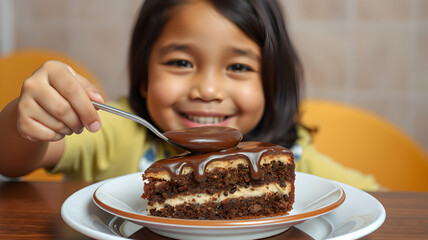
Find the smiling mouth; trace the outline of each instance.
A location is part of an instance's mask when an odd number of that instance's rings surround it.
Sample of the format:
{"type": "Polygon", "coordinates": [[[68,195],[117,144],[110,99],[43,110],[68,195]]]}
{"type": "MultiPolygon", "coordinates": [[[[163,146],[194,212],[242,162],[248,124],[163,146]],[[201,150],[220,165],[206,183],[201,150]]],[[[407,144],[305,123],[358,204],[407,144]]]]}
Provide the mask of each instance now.
{"type": "Polygon", "coordinates": [[[181,115],[190,121],[200,124],[216,124],[225,121],[230,116],[199,116],[183,114],[183,112],[181,115]]]}

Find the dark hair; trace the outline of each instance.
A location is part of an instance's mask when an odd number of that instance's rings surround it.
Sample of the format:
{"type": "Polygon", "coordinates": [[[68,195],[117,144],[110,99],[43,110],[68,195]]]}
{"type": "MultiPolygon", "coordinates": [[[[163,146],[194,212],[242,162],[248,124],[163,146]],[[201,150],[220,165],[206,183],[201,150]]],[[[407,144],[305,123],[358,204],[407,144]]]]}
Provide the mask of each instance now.
{"type": "MultiPolygon", "coordinates": [[[[265,100],[265,111],[261,120],[253,130],[244,136],[245,141],[251,140],[275,143],[287,147],[291,147],[297,138],[296,124],[299,105],[299,83],[301,75],[301,66],[287,33],[284,20],[278,4],[275,0],[211,0],[210,2],[217,11],[231,21],[261,47],[262,55],[262,77],[265,100]]],[[[146,101],[140,94],[141,84],[148,84],[148,63],[152,47],[161,33],[164,26],[171,16],[171,11],[173,7],[186,2],[186,0],[146,0],[142,7],[135,26],[131,40],[129,62],[130,84],[130,103],[133,109],[141,116],[147,119],[154,124],[148,112],[146,101]]]]}

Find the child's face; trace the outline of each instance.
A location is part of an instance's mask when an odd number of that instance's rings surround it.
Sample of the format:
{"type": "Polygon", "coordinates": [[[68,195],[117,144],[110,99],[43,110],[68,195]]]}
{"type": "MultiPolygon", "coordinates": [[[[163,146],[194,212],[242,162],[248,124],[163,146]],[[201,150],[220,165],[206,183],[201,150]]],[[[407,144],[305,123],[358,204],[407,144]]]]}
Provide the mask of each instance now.
{"type": "Polygon", "coordinates": [[[149,59],[149,79],[147,89],[141,89],[142,93],[146,98],[149,112],[153,120],[165,131],[212,124],[232,127],[238,129],[244,134],[252,130],[258,123],[263,115],[265,102],[261,76],[261,52],[260,47],[231,22],[216,11],[210,4],[203,1],[196,1],[175,8],[171,18],[165,26],[161,35],[154,45],[149,59]]]}

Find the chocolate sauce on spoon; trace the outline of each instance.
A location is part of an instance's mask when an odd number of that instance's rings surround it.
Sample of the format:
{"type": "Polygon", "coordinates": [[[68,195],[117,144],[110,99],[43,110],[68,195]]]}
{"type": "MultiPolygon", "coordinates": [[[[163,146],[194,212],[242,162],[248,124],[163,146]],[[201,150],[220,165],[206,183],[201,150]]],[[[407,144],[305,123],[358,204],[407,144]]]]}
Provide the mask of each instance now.
{"type": "Polygon", "coordinates": [[[204,126],[202,127],[187,128],[178,130],[170,131],[163,133],[168,139],[177,144],[184,147],[193,153],[202,153],[215,152],[234,147],[242,140],[243,136],[241,132],[233,128],[221,126],[204,126]]]}

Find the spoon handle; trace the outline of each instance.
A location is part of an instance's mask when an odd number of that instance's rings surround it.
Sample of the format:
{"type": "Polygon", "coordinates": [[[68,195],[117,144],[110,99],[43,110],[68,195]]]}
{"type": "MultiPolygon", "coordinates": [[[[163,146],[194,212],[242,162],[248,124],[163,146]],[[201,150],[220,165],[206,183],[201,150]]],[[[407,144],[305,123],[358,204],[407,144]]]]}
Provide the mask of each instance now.
{"type": "Polygon", "coordinates": [[[168,138],[166,137],[154,127],[154,126],[144,119],[138,116],[122,110],[103,104],[92,101],[91,100],[92,103],[95,107],[108,112],[124,117],[139,123],[147,128],[157,135],[160,138],[168,142],[170,142],[168,138]]]}

